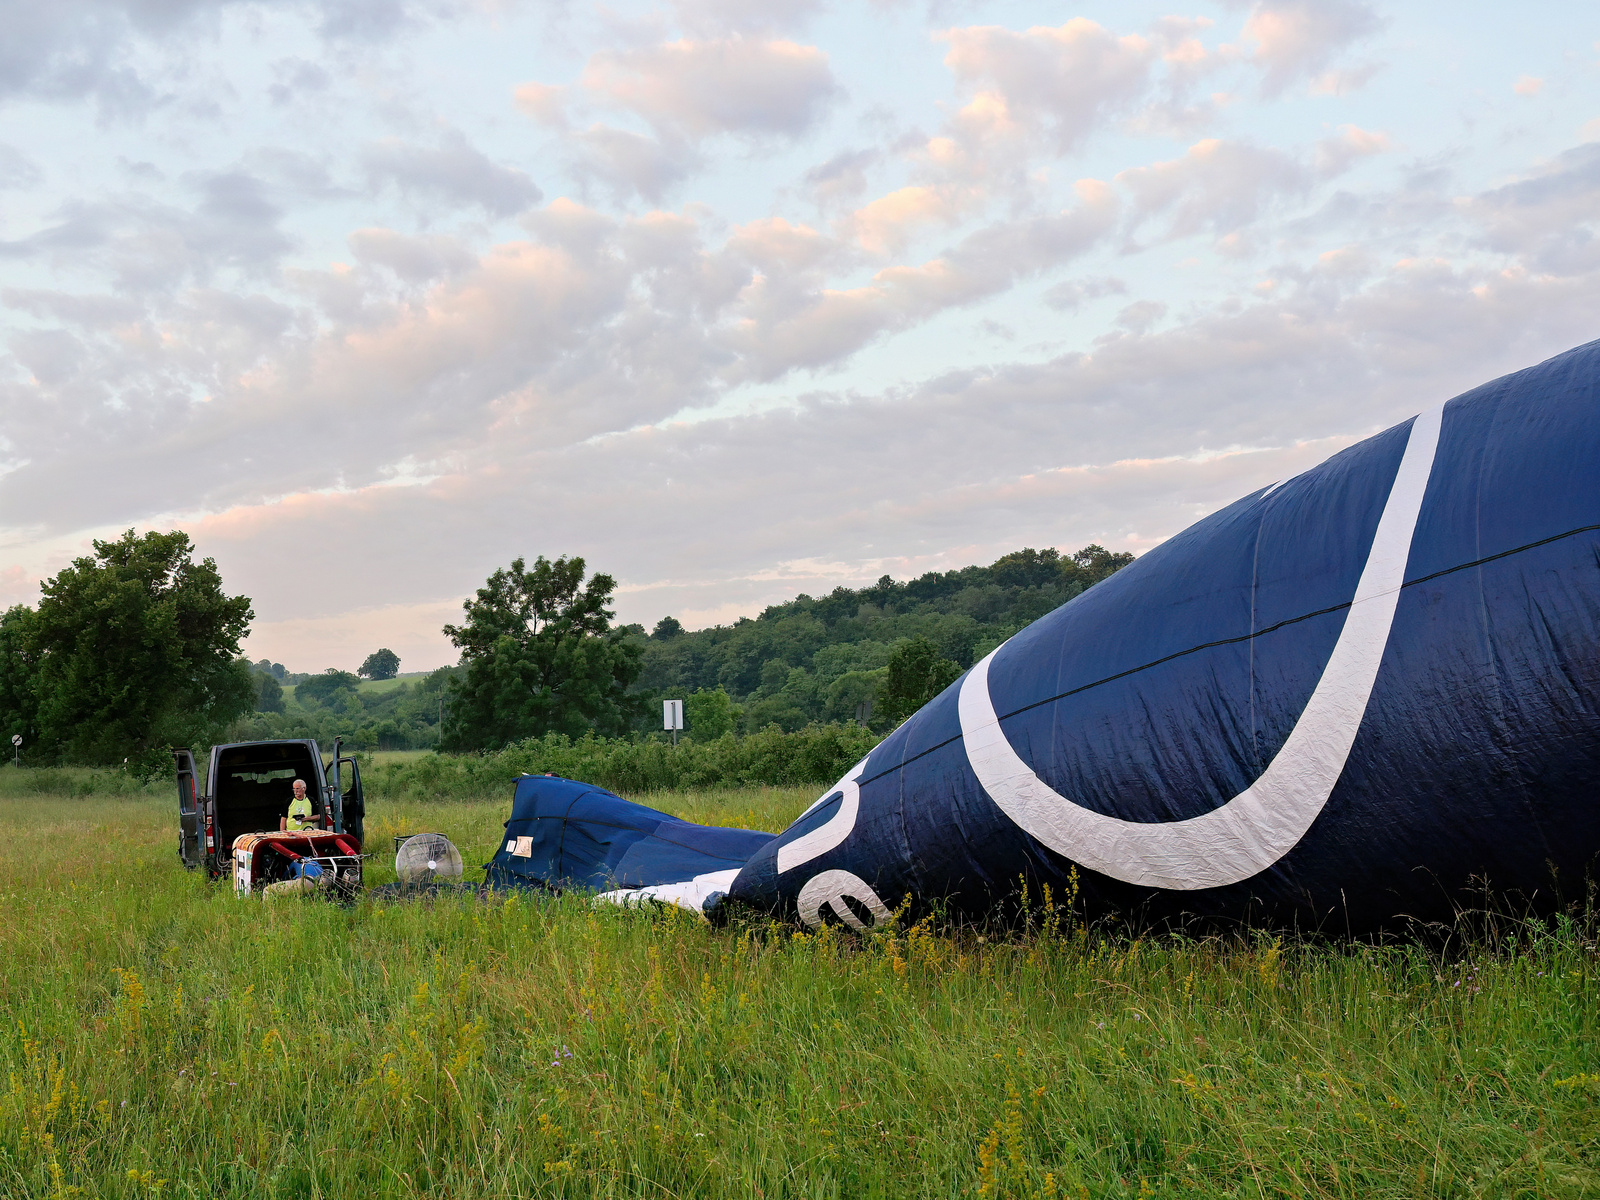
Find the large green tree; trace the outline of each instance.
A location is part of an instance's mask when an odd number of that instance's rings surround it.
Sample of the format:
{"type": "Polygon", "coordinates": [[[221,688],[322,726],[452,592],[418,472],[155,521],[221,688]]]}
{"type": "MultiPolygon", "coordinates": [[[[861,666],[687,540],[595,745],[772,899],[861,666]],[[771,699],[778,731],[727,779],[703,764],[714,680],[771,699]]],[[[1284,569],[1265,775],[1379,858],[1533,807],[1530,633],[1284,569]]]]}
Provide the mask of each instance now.
{"type": "Polygon", "coordinates": [[[882,694],[882,715],[893,722],[905,719],[935,697],[959,677],[961,669],[957,663],[941,656],[938,645],[925,637],[916,636],[898,645],[890,656],[882,694]]]}
{"type": "Polygon", "coordinates": [[[556,732],[577,736],[591,730],[604,735],[624,733],[637,711],[637,702],[626,693],[640,672],[640,650],[623,630],[611,630],[609,602],[616,585],[611,576],[597,573],[584,582],[586,564],[580,556],[549,561],[540,555],[530,571],[520,557],[508,569],[496,570],[465,606],[465,624],[444,626],[444,632],[461,651],[465,675],[452,683],[441,746],[448,750],[496,749],[516,739],[556,732]]]}
{"type": "Polygon", "coordinates": [[[384,680],[393,679],[398,672],[400,660],[397,654],[386,648],[380,648],[366,658],[358,670],[358,675],[374,680],[384,680]]]}
{"type": "Polygon", "coordinates": [[[131,529],[115,542],[94,541],[94,556],[80,558],[45,584],[27,639],[37,660],[37,724],[42,752],[54,760],[91,764],[128,763],[146,777],[170,768],[169,745],[197,744],[218,737],[226,724],[252,708],[256,693],[247,662],[238,661],[239,643],[254,616],[248,596],[227,597],[213,559],[193,562],[193,546],[185,532],[135,534],[131,529]]]}

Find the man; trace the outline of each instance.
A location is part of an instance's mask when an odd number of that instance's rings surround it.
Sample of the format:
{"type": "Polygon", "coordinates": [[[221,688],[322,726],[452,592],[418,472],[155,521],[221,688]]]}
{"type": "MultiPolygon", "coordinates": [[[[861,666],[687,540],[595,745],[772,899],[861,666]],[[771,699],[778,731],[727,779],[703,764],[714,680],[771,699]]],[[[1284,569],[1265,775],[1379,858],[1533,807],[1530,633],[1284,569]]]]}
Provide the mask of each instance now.
{"type": "Polygon", "coordinates": [[[292,786],[294,795],[289,805],[286,817],[280,819],[280,831],[291,832],[319,830],[320,825],[314,814],[312,800],[307,794],[307,787],[302,779],[294,779],[292,786]]]}

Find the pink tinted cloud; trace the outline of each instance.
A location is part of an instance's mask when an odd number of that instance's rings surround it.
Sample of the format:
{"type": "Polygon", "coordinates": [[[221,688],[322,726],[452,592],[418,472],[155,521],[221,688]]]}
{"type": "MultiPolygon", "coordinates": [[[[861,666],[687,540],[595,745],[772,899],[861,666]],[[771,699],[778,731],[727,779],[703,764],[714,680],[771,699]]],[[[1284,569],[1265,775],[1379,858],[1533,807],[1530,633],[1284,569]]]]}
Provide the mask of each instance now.
{"type": "Polygon", "coordinates": [[[1149,39],[1135,35],[1119,37],[1087,18],[1074,18],[1058,27],[1035,26],[1022,33],[994,25],[947,29],[938,36],[950,45],[944,62],[959,80],[999,97],[974,116],[1004,112],[1007,119],[1043,132],[1057,152],[1065,152],[1081,142],[1109,115],[1124,109],[1145,92],[1156,51],[1149,39]]]}
{"type": "MultiPolygon", "coordinates": [[[[1245,38],[1256,45],[1251,60],[1263,71],[1261,89],[1265,96],[1276,96],[1299,80],[1320,75],[1345,49],[1378,31],[1383,23],[1371,6],[1358,0],[1265,0],[1254,7],[1243,25],[1245,38]]],[[[1320,90],[1334,95],[1345,88],[1333,79],[1324,76],[1320,90]]]]}
{"type": "Polygon", "coordinates": [[[638,49],[600,52],[590,58],[581,80],[590,93],[637,113],[654,127],[694,138],[725,134],[798,136],[818,121],[839,89],[823,50],[784,39],[764,39],[735,36],[700,41],[682,40],[638,49]]]}

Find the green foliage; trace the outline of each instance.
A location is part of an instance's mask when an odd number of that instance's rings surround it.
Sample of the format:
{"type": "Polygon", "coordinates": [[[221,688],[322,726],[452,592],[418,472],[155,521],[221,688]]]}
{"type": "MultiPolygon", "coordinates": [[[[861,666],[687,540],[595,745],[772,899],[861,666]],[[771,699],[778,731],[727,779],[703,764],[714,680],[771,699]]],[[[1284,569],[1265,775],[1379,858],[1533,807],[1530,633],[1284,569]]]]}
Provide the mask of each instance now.
{"type": "Polygon", "coordinates": [[[460,672],[458,668],[444,667],[419,680],[405,681],[382,691],[361,689],[352,675],[334,671],[331,686],[329,673],[308,677],[295,688],[294,700],[277,713],[260,712],[236,722],[227,733],[229,740],[243,741],[288,738],[313,738],[329,746],[335,736],[344,736],[349,747],[359,750],[403,750],[426,749],[437,746],[448,681],[460,672]]]}
{"type": "Polygon", "coordinates": [[[700,689],[685,698],[684,704],[686,721],[690,735],[699,740],[715,739],[732,732],[742,714],[722,687],[710,690],[700,689]]]}
{"type": "Polygon", "coordinates": [[[577,737],[590,730],[609,735],[627,729],[642,707],[627,691],[639,674],[639,647],[625,630],[611,630],[609,601],[616,583],[608,574],[596,574],[584,583],[585,560],[561,557],[551,562],[540,555],[530,572],[520,557],[506,570],[496,570],[465,608],[467,620],[463,626],[446,626],[444,632],[461,651],[466,675],[453,686],[442,742],[450,750],[491,750],[521,738],[555,732],[577,737]]]}
{"type": "Polygon", "coordinates": [[[890,721],[902,721],[935,697],[960,676],[961,666],[941,656],[937,645],[925,637],[918,636],[899,644],[891,655],[886,670],[882,704],[883,717],[890,721]]]}
{"type": "Polygon", "coordinates": [[[356,697],[354,711],[360,711],[360,702],[357,696],[360,680],[356,675],[334,668],[329,668],[323,673],[309,677],[297,685],[295,691],[296,700],[303,706],[319,705],[334,708],[338,711],[351,711],[352,697],[356,697]]]}
{"type": "Polygon", "coordinates": [[[23,737],[23,762],[40,757],[37,720],[38,708],[39,667],[38,654],[34,639],[36,616],[32,609],[18,604],[0,615],[0,733],[3,737],[4,752],[12,749],[11,738],[18,735],[23,737]]]}
{"type": "Polygon", "coordinates": [[[1002,557],[987,567],[974,566],[902,582],[886,576],[866,589],[839,588],[819,599],[804,595],[731,625],[684,633],[676,619],[665,618],[642,644],[640,686],[656,696],[682,696],[722,687],[742,710],[741,727],[749,731],[773,723],[794,731],[816,720],[850,720],[870,703],[872,727],[883,730],[908,711],[892,717],[882,704],[889,656],[898,645],[919,637],[935,645],[938,657],[963,669],[1025,625],[1061,605],[1130,562],[1132,557],[1092,545],[1068,557],[1052,549],[1025,549],[1002,557]]]}
{"type": "Polygon", "coordinates": [[[650,739],[604,739],[588,735],[574,740],[558,732],[523,740],[495,753],[480,755],[429,755],[379,768],[376,786],[387,795],[461,798],[500,794],[517,775],[550,773],[599,785],[618,792],[649,792],[685,788],[808,785],[822,787],[839,779],[881,739],[855,724],[814,725],[790,734],[774,726],[749,735],[726,733],[712,740],[697,736],[685,738],[675,747],[661,735],[650,739]]]}
{"type": "Polygon", "coordinates": [[[169,744],[186,745],[215,739],[229,720],[251,709],[256,693],[247,664],[235,659],[253,614],[248,597],[226,597],[213,559],[193,563],[190,539],[184,532],[135,534],[131,529],[115,542],[94,541],[94,557],[82,557],[46,583],[26,638],[37,658],[37,724],[41,753],[50,760],[99,765],[127,761],[140,774],[170,771],[169,744]]]}
{"type": "Polygon", "coordinates": [[[252,667],[252,678],[256,687],[255,710],[259,712],[280,713],[285,712],[284,690],[277,677],[269,672],[264,672],[252,667]]]}
{"type": "Polygon", "coordinates": [[[369,655],[364,661],[358,671],[359,675],[372,680],[385,680],[394,678],[399,671],[400,659],[392,650],[382,648],[369,655]]]}
{"type": "MultiPolygon", "coordinates": [[[[1050,917],[1013,929],[897,928],[866,937],[747,920],[717,928],[687,913],[595,908],[586,896],[246,904],[176,865],[171,788],[157,794],[83,800],[33,794],[0,808],[8,921],[0,924],[0,1190],[8,1199],[165,1197],[503,1200],[507,1197],[974,1198],[978,1200],[1308,1197],[1355,1200],[1593,1197],[1600,1189],[1597,1124],[1600,969],[1592,924],[1520,927],[1497,944],[1471,939],[1440,955],[1416,946],[1314,946],[1252,938],[1137,940],[1050,917]]],[[[378,802],[368,827],[375,846],[400,831],[443,830],[475,865],[495,851],[510,790],[482,804],[378,802]]],[[[653,797],[657,805],[693,818],[780,828],[811,796],[777,789],[740,797],[653,797]]],[[[393,878],[381,855],[369,862],[370,883],[393,878]]]]}

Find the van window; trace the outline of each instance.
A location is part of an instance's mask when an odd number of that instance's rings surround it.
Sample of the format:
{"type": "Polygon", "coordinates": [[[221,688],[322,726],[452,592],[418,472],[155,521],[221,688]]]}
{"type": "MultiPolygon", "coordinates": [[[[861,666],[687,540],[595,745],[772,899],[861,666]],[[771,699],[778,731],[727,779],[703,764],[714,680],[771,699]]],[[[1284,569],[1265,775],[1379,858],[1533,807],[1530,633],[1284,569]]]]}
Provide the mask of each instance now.
{"type": "Polygon", "coordinates": [[[304,779],[316,813],[321,811],[318,764],[309,745],[300,743],[268,743],[229,747],[221,752],[214,792],[218,830],[217,844],[219,856],[228,854],[236,837],[245,832],[276,832],[291,800],[293,779],[304,779]]]}

